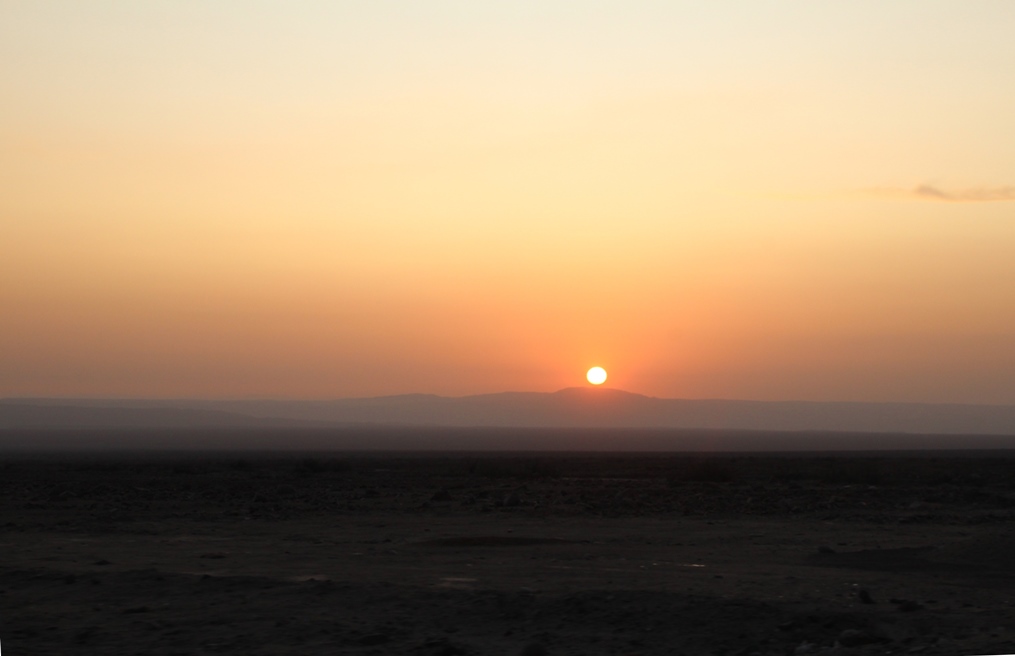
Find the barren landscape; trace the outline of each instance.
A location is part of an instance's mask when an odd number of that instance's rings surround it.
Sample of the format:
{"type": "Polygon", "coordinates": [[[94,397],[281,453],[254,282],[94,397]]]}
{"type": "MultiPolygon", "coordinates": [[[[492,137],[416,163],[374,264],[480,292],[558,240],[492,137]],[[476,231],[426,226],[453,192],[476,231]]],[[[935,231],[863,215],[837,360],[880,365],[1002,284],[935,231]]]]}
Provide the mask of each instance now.
{"type": "Polygon", "coordinates": [[[0,0],[0,645],[5,656],[875,656],[1015,655],[1015,0],[851,2],[574,2],[570,0],[330,2],[0,0]]]}
{"type": "Polygon", "coordinates": [[[1015,483],[1013,454],[1003,452],[861,454],[290,454],[6,455],[0,466],[0,637],[8,654],[411,654],[427,655],[652,654],[986,654],[1015,652],[1015,483]]]}

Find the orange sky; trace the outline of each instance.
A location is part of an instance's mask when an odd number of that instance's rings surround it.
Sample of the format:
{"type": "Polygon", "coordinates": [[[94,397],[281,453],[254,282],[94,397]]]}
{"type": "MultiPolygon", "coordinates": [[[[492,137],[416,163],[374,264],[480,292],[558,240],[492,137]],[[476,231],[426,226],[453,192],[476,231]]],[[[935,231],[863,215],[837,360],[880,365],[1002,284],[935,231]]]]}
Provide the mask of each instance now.
{"type": "Polygon", "coordinates": [[[608,385],[662,397],[1015,403],[1015,85],[1015,5],[1000,1],[809,4],[594,2],[580,15],[569,3],[294,3],[250,6],[240,2],[88,5],[69,1],[7,2],[0,9],[0,226],[0,396],[332,397],[421,392],[455,395],[513,390],[548,391],[583,383],[586,368],[599,363],[611,373],[608,385]]]}

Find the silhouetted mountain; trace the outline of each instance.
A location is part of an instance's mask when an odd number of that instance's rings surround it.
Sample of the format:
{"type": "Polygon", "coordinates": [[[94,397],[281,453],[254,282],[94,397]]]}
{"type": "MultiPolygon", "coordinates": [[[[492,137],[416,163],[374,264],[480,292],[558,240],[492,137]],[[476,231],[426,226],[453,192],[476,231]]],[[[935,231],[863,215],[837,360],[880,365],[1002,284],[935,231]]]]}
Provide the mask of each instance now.
{"type": "Polygon", "coordinates": [[[1015,434],[1015,407],[978,405],[820,402],[771,402],[728,400],[689,400],[656,398],[609,388],[569,388],[553,393],[502,393],[453,398],[425,395],[413,395],[327,401],[240,401],[212,403],[206,406],[241,414],[343,423],[478,427],[549,427],[654,428],[874,432],[899,432],[961,434],[1015,434]]]}
{"type": "Polygon", "coordinates": [[[0,401],[0,428],[147,427],[348,426],[355,425],[452,427],[710,429],[769,431],[826,431],[895,433],[1015,435],[1015,406],[895,403],[779,402],[663,399],[606,388],[567,388],[554,393],[503,393],[456,397],[416,394],[395,396],[312,401],[260,400],[206,401],[202,400],[89,400],[29,399],[0,401]]]}

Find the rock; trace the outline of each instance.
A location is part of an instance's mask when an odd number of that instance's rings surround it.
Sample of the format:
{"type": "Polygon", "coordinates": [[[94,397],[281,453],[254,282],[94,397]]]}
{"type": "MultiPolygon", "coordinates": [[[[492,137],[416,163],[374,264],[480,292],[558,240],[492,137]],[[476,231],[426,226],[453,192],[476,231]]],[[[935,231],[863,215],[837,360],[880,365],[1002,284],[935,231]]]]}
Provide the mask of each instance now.
{"type": "Polygon", "coordinates": [[[858,597],[862,604],[874,604],[876,603],[866,589],[860,589],[858,593],[858,597]]]}
{"type": "Polygon", "coordinates": [[[434,493],[431,498],[431,501],[436,502],[445,502],[453,500],[450,493],[446,488],[442,488],[434,493]]]}
{"type": "Polygon", "coordinates": [[[530,643],[523,648],[520,653],[520,656],[546,656],[548,653],[547,649],[541,644],[536,643],[530,643]]]}
{"type": "Polygon", "coordinates": [[[833,554],[837,552],[827,545],[823,545],[818,548],[818,553],[823,554],[833,554]]]}
{"type": "Polygon", "coordinates": [[[898,606],[897,610],[904,612],[911,612],[922,609],[922,605],[912,600],[897,598],[891,598],[890,602],[898,606]]]}

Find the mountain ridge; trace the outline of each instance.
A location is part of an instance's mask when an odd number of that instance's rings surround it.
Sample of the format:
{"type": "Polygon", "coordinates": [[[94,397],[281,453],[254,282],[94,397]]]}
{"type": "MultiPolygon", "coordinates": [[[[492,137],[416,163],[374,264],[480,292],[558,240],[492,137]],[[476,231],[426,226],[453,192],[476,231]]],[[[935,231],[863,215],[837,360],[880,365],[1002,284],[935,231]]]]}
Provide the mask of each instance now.
{"type": "Polygon", "coordinates": [[[554,392],[506,392],[453,397],[425,394],[310,400],[255,399],[210,400],[192,399],[104,399],[12,398],[0,399],[0,430],[97,428],[182,428],[337,427],[353,425],[503,428],[609,428],[792,431],[888,432],[897,433],[1015,435],[1015,406],[1002,405],[796,401],[763,401],[720,399],[675,399],[655,397],[613,388],[568,387],[554,392]]]}

